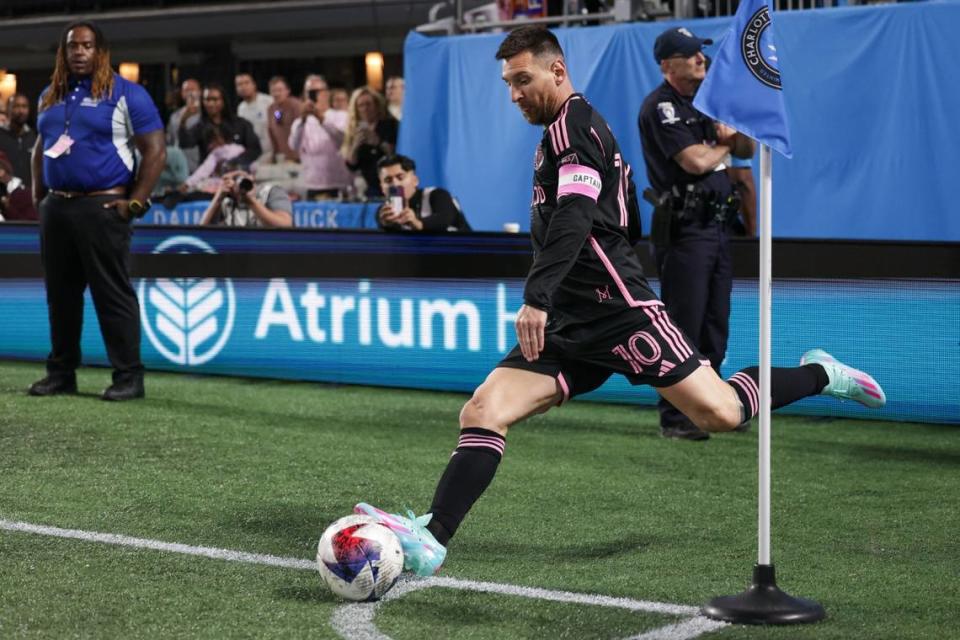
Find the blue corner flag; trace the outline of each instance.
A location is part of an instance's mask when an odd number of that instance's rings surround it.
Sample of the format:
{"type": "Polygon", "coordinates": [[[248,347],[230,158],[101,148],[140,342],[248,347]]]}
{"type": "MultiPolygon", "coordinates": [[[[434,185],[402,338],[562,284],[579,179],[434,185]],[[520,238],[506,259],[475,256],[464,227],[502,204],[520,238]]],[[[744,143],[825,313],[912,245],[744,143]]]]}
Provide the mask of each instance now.
{"type": "Polygon", "coordinates": [[[789,131],[784,103],[776,48],[774,44],[772,17],[767,0],[741,0],[732,24],[721,41],[710,68],[694,99],[693,105],[703,113],[772,148],[788,158],[792,157],[789,131]]]}

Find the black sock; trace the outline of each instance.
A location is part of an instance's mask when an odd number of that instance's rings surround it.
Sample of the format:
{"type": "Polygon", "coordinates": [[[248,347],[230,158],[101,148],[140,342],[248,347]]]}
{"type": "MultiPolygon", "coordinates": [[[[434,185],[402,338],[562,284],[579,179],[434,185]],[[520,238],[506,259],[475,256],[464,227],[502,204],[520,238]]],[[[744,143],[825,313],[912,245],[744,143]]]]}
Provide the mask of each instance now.
{"type": "MultiPolygon", "coordinates": [[[[826,372],[820,364],[809,364],[792,368],[771,367],[771,408],[776,409],[790,404],[806,397],[819,394],[828,383],[826,372]]],[[[743,408],[744,423],[759,413],[759,367],[754,366],[745,368],[726,381],[735,389],[743,408]]]]}
{"type": "Polygon", "coordinates": [[[469,427],[461,430],[459,441],[437,486],[430,511],[433,516],[427,528],[442,545],[446,546],[473,505],[491,483],[503,454],[505,446],[505,438],[496,432],[482,428],[469,427]]]}

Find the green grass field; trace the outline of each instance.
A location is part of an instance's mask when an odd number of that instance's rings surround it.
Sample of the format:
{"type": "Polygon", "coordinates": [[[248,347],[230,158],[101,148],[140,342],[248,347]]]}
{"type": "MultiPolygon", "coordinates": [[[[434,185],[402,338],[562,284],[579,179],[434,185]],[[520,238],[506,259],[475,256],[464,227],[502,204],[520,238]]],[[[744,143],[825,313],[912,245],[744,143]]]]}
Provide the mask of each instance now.
{"type": "MultiPolygon", "coordinates": [[[[31,398],[23,390],[43,372],[41,364],[3,363],[0,371],[0,519],[309,560],[322,530],[361,499],[390,508],[424,509],[454,444],[462,395],[150,373],[147,401],[113,405],[96,399],[110,377],[106,370],[81,370],[79,397],[31,398]]],[[[756,429],[696,443],[660,439],[655,411],[576,402],[513,429],[499,474],[452,543],[442,575],[462,579],[693,606],[744,588],[756,557],[756,429]]],[[[773,549],[780,585],[793,594],[821,601],[830,617],[818,625],[780,628],[723,627],[707,638],[957,638],[960,634],[955,608],[960,600],[960,428],[950,426],[775,417],[773,427],[773,549]]],[[[316,571],[249,564],[0,529],[0,638],[339,637],[330,620],[341,605],[323,586],[316,571]]],[[[682,616],[432,587],[381,604],[374,619],[380,632],[394,639],[447,638],[623,638],[641,636],[686,619],[682,616]]]]}

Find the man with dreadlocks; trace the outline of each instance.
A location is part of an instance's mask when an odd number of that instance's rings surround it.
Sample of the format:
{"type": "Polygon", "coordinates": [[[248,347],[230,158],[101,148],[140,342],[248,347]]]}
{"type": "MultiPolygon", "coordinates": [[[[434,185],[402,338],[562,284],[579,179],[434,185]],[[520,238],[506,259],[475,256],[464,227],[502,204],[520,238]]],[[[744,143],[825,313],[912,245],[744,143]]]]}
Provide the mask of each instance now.
{"type": "Polygon", "coordinates": [[[103,400],[125,400],[144,397],[143,368],[140,358],[140,331],[139,304],[129,279],[130,219],[144,215],[150,206],[149,196],[166,162],[162,121],[148,93],[140,86],[123,79],[111,69],[108,44],[99,28],[89,20],[69,24],[62,33],[50,85],[42,91],[38,112],[38,137],[32,157],[34,199],[39,202],[42,259],[46,286],[52,348],[46,363],[47,376],[30,386],[28,394],[42,396],[77,392],[75,371],[81,360],[80,344],[85,287],[90,289],[109,359],[114,369],[112,384],[102,393],[103,400]],[[141,158],[137,167],[136,150],[141,158]]]}

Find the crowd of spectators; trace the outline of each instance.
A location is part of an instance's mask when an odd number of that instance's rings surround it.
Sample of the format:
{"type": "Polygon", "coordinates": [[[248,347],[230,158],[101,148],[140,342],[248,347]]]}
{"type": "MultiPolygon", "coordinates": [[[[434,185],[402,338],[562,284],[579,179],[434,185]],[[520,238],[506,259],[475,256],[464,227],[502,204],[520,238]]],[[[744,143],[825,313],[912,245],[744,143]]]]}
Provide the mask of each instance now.
{"type": "MultiPolygon", "coordinates": [[[[363,200],[383,198],[376,163],[395,150],[403,99],[403,78],[393,76],[386,81],[387,97],[368,85],[350,91],[344,87],[330,87],[320,74],[307,75],[301,94],[295,95],[285,77],[275,76],[264,83],[270,94],[261,91],[256,78],[248,72],[236,74],[232,93],[219,83],[185,78],[169,101],[165,135],[167,152],[166,166],[153,192],[154,201],[170,207],[188,200],[209,200],[222,191],[225,174],[239,170],[280,187],[289,201],[330,199],[363,200]]],[[[31,180],[31,156],[37,133],[28,125],[35,101],[19,92],[0,106],[0,220],[37,219],[31,203],[26,211],[9,203],[20,200],[14,194],[21,185],[30,194],[31,180]]]]}
{"type": "MultiPolygon", "coordinates": [[[[265,83],[269,93],[262,92],[256,78],[248,71],[236,74],[232,93],[219,83],[185,78],[167,100],[166,163],[151,196],[154,203],[170,209],[183,202],[210,201],[200,223],[242,226],[292,226],[292,202],[325,200],[384,201],[392,181],[404,186],[403,205],[397,211],[378,209],[380,227],[386,230],[470,230],[456,200],[444,189],[420,189],[411,159],[395,155],[404,99],[404,78],[388,77],[383,94],[369,85],[356,88],[331,87],[322,75],[308,74],[299,95],[295,96],[287,79],[276,75],[265,83]],[[384,166],[398,176],[384,176],[384,166]]],[[[31,194],[31,157],[37,134],[29,125],[33,103],[28,96],[18,93],[0,106],[0,220],[37,220],[31,194]]]]}

